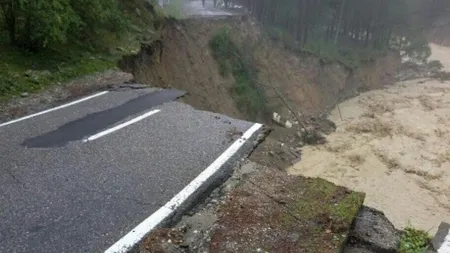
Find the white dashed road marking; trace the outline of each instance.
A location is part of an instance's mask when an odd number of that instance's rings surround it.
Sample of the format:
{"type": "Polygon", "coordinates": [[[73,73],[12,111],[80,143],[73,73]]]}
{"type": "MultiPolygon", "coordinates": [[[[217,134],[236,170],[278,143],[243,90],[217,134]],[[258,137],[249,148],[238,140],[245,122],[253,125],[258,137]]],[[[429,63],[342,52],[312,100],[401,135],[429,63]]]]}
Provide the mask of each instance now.
{"type": "Polygon", "coordinates": [[[14,123],[18,122],[35,117],[41,115],[54,111],[71,106],[85,101],[91,99],[105,94],[109,92],[110,91],[105,91],[98,93],[69,103],[53,108],[43,111],[33,114],[20,118],[7,122],[0,124],[0,127],[6,126],[14,123]]]}
{"type": "Polygon", "coordinates": [[[135,123],[140,121],[146,118],[159,112],[161,111],[158,108],[157,110],[153,110],[123,123],[116,126],[108,129],[104,131],[98,133],[87,138],[83,140],[83,142],[87,142],[95,140],[109,134],[128,126],[135,123]]]}

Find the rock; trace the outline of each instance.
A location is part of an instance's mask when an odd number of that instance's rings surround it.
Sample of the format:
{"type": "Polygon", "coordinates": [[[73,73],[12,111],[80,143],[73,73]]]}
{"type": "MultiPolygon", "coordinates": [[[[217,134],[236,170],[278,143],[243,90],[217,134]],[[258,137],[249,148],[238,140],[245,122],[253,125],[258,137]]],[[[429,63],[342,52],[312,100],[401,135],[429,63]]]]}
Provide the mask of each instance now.
{"type": "MultiPolygon", "coordinates": [[[[394,253],[397,252],[402,233],[394,227],[392,223],[387,219],[383,213],[375,209],[363,206],[359,212],[352,230],[349,235],[349,244],[354,248],[363,248],[372,251],[365,251],[368,252],[390,252],[394,253]]],[[[352,253],[357,251],[348,251],[352,253]]]]}
{"type": "Polygon", "coordinates": [[[51,75],[51,72],[48,70],[42,70],[44,71],[40,71],[39,74],[43,76],[50,75],[51,75]]]}
{"type": "Polygon", "coordinates": [[[28,76],[32,76],[34,71],[32,70],[27,70],[24,74],[24,75],[30,77],[28,76]]]}
{"type": "Polygon", "coordinates": [[[287,128],[292,128],[293,124],[289,121],[287,119],[284,126],[287,128]]]}
{"type": "Polygon", "coordinates": [[[288,128],[292,128],[293,124],[289,121],[285,119],[282,118],[278,113],[274,112],[273,115],[272,120],[281,126],[288,128]]]}
{"type": "Polygon", "coordinates": [[[306,143],[312,145],[316,145],[325,144],[326,142],[326,136],[322,132],[313,130],[315,131],[308,131],[306,136],[305,139],[306,143]]]}
{"type": "Polygon", "coordinates": [[[141,10],[138,8],[136,8],[135,11],[136,15],[140,17],[141,15],[141,10]]]}
{"type": "Polygon", "coordinates": [[[21,92],[21,97],[28,97],[29,95],[29,93],[27,92],[23,92],[22,94],[21,92]]]}

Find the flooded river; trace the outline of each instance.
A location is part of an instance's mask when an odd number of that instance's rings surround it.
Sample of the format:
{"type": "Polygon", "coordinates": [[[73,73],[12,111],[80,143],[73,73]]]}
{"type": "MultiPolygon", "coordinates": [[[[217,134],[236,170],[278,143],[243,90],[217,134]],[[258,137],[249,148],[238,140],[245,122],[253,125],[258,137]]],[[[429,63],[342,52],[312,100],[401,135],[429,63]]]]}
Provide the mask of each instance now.
{"type": "MultiPolygon", "coordinates": [[[[328,144],[320,146],[310,146],[303,149],[302,161],[289,169],[289,173],[323,178],[338,184],[366,193],[366,205],[382,210],[398,229],[411,225],[434,233],[442,220],[450,223],[450,83],[427,79],[402,82],[384,89],[367,92],[340,104],[340,112],[336,107],[329,117],[339,126],[336,132],[328,136],[328,144]]],[[[432,45],[433,58],[441,61],[450,72],[450,48],[432,45]]]]}

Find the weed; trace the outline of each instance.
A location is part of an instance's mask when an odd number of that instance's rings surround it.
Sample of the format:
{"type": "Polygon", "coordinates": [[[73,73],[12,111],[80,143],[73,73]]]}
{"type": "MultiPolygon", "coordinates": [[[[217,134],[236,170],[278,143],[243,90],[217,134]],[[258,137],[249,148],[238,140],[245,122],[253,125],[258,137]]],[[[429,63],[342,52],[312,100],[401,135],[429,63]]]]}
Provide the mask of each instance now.
{"type": "Polygon", "coordinates": [[[78,76],[85,75],[114,68],[116,64],[117,56],[111,56],[105,57],[100,54],[91,54],[72,48],[68,48],[66,53],[62,53],[55,51],[46,51],[39,53],[28,53],[6,45],[0,45],[0,58],[3,60],[0,63],[0,100],[6,100],[23,92],[35,92],[51,85],[65,82],[78,76]]]}
{"type": "Polygon", "coordinates": [[[430,241],[430,237],[427,232],[420,230],[415,229],[411,227],[407,227],[405,230],[403,235],[400,241],[399,252],[400,253],[422,253],[426,252],[428,246],[430,241]]]}
{"type": "Polygon", "coordinates": [[[257,71],[253,63],[252,53],[244,52],[238,48],[236,44],[231,39],[231,27],[226,26],[215,33],[210,43],[214,56],[218,63],[220,72],[223,76],[227,76],[231,74],[235,79],[235,83],[233,89],[233,97],[235,100],[238,107],[239,108],[250,116],[255,118],[264,111],[265,99],[264,94],[257,82],[257,71]]]}

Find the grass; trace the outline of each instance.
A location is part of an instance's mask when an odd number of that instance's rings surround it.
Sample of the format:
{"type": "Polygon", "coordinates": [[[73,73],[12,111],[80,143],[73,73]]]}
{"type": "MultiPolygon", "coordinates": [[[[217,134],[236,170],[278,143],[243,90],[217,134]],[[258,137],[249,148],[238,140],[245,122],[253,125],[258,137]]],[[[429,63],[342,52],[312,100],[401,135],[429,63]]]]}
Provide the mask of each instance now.
{"type": "MultiPolygon", "coordinates": [[[[37,92],[53,85],[58,85],[78,77],[116,68],[117,62],[123,55],[138,52],[142,43],[148,43],[159,38],[159,32],[165,21],[165,14],[157,8],[153,9],[145,0],[121,0],[121,5],[129,22],[128,30],[122,36],[112,33],[103,33],[97,41],[93,42],[98,48],[89,47],[85,45],[78,45],[74,43],[65,45],[52,45],[52,47],[38,53],[30,53],[9,45],[5,34],[0,33],[0,102],[4,102],[23,93],[30,93],[37,92]]],[[[174,3],[181,3],[181,0],[175,0],[174,3]]]]}
{"type": "Polygon", "coordinates": [[[310,183],[302,199],[293,205],[296,214],[303,219],[311,219],[318,216],[323,216],[330,220],[335,229],[339,230],[340,225],[344,227],[351,224],[363,202],[364,198],[362,194],[355,192],[345,192],[342,187],[338,187],[333,184],[321,179],[316,179],[311,183],[310,183]],[[309,201],[305,201],[306,198],[309,201]]]}
{"type": "Polygon", "coordinates": [[[82,75],[86,75],[116,67],[117,55],[107,55],[91,53],[77,49],[73,47],[67,49],[64,53],[56,51],[50,50],[38,53],[31,53],[22,51],[4,43],[0,45],[0,57],[2,60],[0,63],[0,100],[5,101],[24,92],[36,92],[54,84],[62,83],[82,75]]]}
{"type": "Polygon", "coordinates": [[[427,232],[421,230],[415,229],[411,227],[407,227],[405,230],[400,242],[399,250],[399,253],[425,253],[429,245],[430,241],[430,237],[427,232]]]}
{"type": "Polygon", "coordinates": [[[253,58],[252,53],[248,50],[244,51],[239,49],[237,45],[231,40],[231,27],[226,26],[215,33],[210,43],[214,56],[218,63],[220,72],[224,76],[232,75],[235,79],[235,83],[232,90],[234,98],[239,109],[251,117],[255,118],[265,110],[265,98],[264,93],[257,83],[257,71],[253,63],[253,58]]]}

